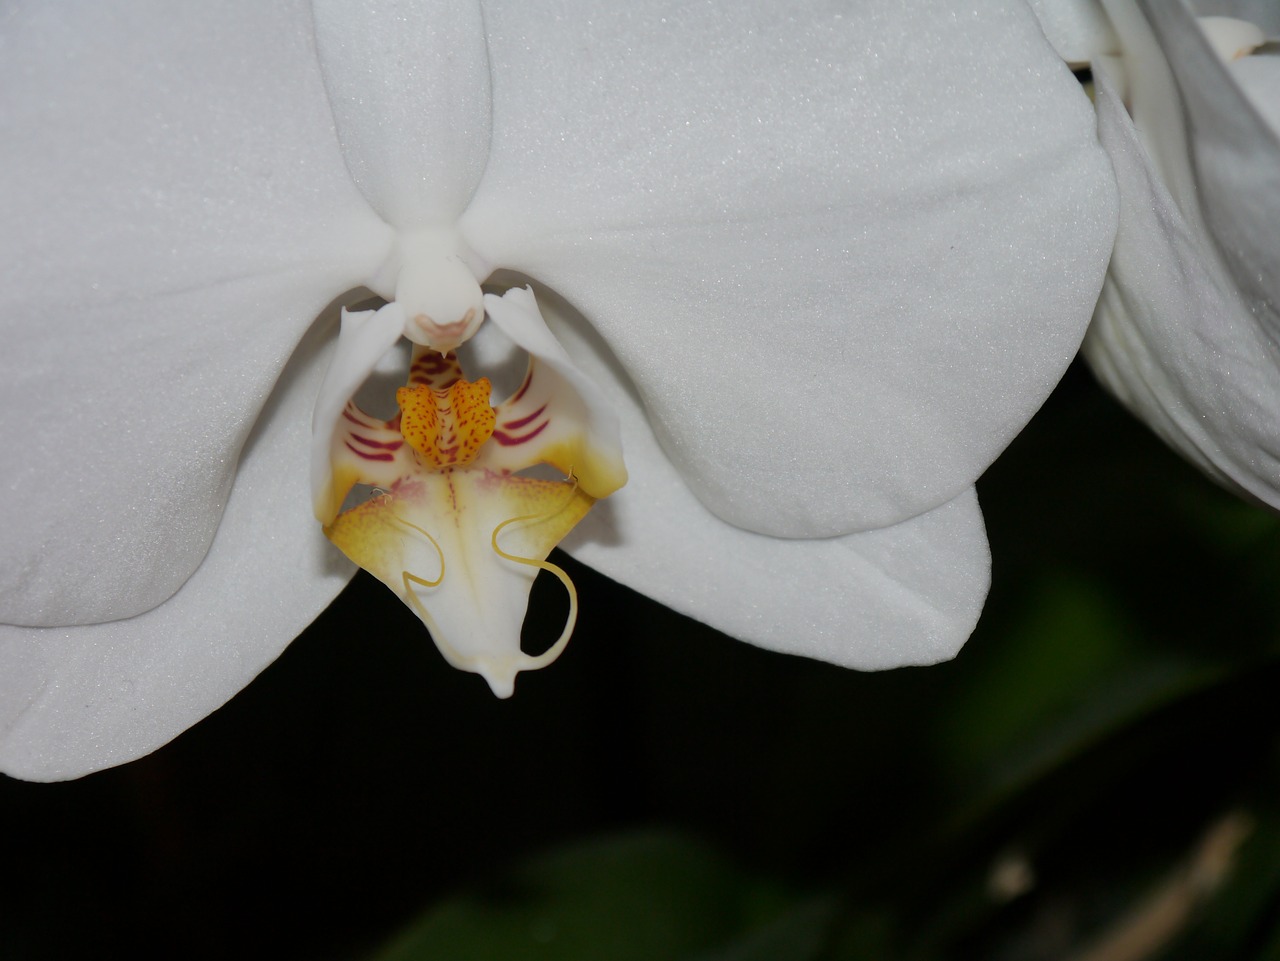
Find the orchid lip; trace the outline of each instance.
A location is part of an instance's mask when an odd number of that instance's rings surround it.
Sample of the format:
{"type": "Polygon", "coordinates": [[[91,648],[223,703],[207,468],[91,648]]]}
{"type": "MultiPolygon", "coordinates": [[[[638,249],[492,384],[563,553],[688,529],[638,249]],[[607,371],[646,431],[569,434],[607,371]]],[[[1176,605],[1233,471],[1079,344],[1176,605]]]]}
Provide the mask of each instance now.
{"type": "Polygon", "coordinates": [[[489,378],[466,379],[457,356],[441,350],[436,333],[454,333],[479,321],[470,311],[457,324],[428,327],[431,319],[420,314],[407,321],[400,303],[358,313],[344,312],[337,353],[317,401],[312,454],[317,514],[326,535],[348,558],[377,577],[419,616],[450,665],[483,675],[499,698],[511,695],[517,673],[547,666],[564,650],[576,624],[578,595],[566,572],[545,558],[595,503],[625,482],[615,420],[592,385],[577,371],[545,325],[531,290],[517,289],[486,299],[500,327],[529,352],[523,386],[511,397],[493,406],[489,378]],[[358,408],[352,399],[361,382],[408,327],[431,336],[427,345],[416,339],[405,386],[395,391],[399,412],[386,421],[358,408]],[[560,579],[569,597],[569,612],[561,636],[543,653],[534,657],[521,651],[520,636],[529,589],[540,570],[560,579]],[[567,475],[563,480],[538,479],[523,472],[547,464],[567,475]],[[348,504],[347,497],[361,485],[373,492],[363,503],[348,504]]]}

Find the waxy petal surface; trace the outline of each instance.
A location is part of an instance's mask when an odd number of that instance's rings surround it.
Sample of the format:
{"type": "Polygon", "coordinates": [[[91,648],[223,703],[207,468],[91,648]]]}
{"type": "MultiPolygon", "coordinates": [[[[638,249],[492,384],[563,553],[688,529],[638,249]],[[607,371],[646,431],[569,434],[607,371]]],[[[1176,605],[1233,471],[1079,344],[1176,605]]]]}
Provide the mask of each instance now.
{"type": "Polygon", "coordinates": [[[5,496],[0,512],[0,620],[29,625],[89,623],[138,614],[169,598],[201,561],[216,530],[244,440],[295,344],[326,303],[376,267],[390,243],[390,231],[371,214],[343,166],[311,41],[310,12],[305,3],[139,1],[126,4],[10,2],[0,29],[0,293],[5,350],[0,353],[0,428],[5,496]]]}
{"type": "Polygon", "coordinates": [[[138,617],[99,625],[59,628],[0,627],[0,772],[36,781],[71,778],[128,761],[153,751],[220,706],[267,666],[343,588],[355,570],[326,541],[310,510],[306,479],[310,445],[309,413],[332,348],[333,324],[311,334],[293,356],[244,450],[221,524],[203,564],[168,602],[138,617]]]}
{"type": "Polygon", "coordinates": [[[1114,231],[1115,192],[1088,103],[1025,5],[985,1],[941,12],[935,3],[741,4],[730,18],[717,8],[676,3],[613,5],[549,0],[485,6],[493,79],[493,151],[481,185],[460,225],[467,242],[484,260],[518,270],[556,289],[592,320],[632,376],[669,459],[710,510],[737,526],[785,536],[827,536],[891,524],[946,503],[966,490],[1042,402],[1077,348],[1098,291],[1114,231]]]}
{"type": "MultiPolygon", "coordinates": [[[[596,506],[560,546],[572,555],[614,579],[674,609],[757,646],[865,670],[934,663],[952,657],[973,631],[990,582],[990,555],[980,508],[972,489],[929,513],[881,530],[819,540],[781,539],[754,533],[723,523],[692,494],[656,439],[632,386],[598,334],[538,293],[548,325],[582,371],[601,388],[620,417],[629,473],[628,485],[596,506]]],[[[788,475],[797,489],[809,482],[802,470],[788,475]]]]}
{"type": "Polygon", "coordinates": [[[1256,296],[1260,286],[1241,287],[1229,265],[1233,252],[1219,249],[1202,215],[1176,88],[1153,38],[1132,4],[1115,4],[1109,9],[1126,51],[1126,70],[1137,128],[1106,75],[1098,76],[1099,136],[1111,155],[1121,193],[1120,225],[1109,274],[1083,351],[1100,379],[1166,441],[1212,477],[1254,499],[1280,508],[1280,346],[1274,305],[1256,296]]]}
{"type": "Polygon", "coordinates": [[[399,228],[451,225],[468,203],[489,155],[489,68],[485,45],[485,27],[477,0],[422,3],[411,0],[316,0],[314,7],[318,53],[347,167],[374,210],[387,222],[399,228]]]}
{"type": "MultiPolygon", "coordinates": [[[[1240,73],[1250,80],[1255,72],[1271,82],[1267,103],[1274,112],[1280,110],[1280,57],[1272,55],[1249,57],[1230,65],[1222,62],[1209,45],[1188,5],[1182,0],[1143,4],[1176,82],[1186,114],[1188,140],[1204,222],[1223,254],[1223,263],[1261,323],[1268,325],[1280,337],[1280,132],[1240,85],[1240,73]]],[[[1273,5],[1266,21],[1256,23],[1275,37],[1280,37],[1280,5],[1273,5]]]]}
{"type": "Polygon", "coordinates": [[[636,498],[620,495],[597,507],[560,546],[591,567],[665,605],[747,643],[863,671],[945,662],[959,651],[975,628],[990,582],[990,558],[981,511],[972,488],[941,508],[889,528],[811,541],[772,538],[724,525],[691,496],[658,447],[639,447],[629,431],[627,438],[634,487],[643,493],[636,498]],[[657,513],[639,498],[659,498],[657,513]]]}

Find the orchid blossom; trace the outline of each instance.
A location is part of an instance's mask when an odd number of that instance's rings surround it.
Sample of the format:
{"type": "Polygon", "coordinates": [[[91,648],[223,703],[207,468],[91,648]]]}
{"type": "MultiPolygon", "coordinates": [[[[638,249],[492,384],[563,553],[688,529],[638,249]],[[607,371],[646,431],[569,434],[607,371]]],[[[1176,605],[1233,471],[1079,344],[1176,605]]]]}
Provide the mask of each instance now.
{"type": "Polygon", "coordinates": [[[62,779],[132,759],[161,745],[245,686],[337,593],[355,570],[321,530],[432,623],[444,654],[507,694],[515,671],[538,666],[513,636],[539,558],[595,500],[624,485],[584,516],[562,546],[602,572],[748,642],[867,670],[950,658],[969,635],[985,599],[990,561],[973,482],[1044,400],[1076,350],[1100,285],[1114,228],[1115,194],[1088,103],[1021,0],[984,0],[950,11],[928,2],[595,5],[577,0],[218,3],[130,0],[112,5],[12,3],[0,25],[6,351],[3,359],[5,512],[1,576],[0,767],[21,778],[62,779]],[[358,381],[383,376],[410,340],[400,411],[362,412],[358,381]],[[545,401],[562,444],[496,450],[490,430],[521,436],[545,401]],[[521,408],[520,384],[486,387],[519,354],[539,405],[521,408]],[[373,292],[384,306],[347,312],[336,338],[328,304],[353,305],[373,292]],[[529,463],[551,464],[559,474],[525,481],[529,463]],[[489,496],[487,482],[538,488],[489,496]],[[464,604],[468,584],[499,593],[464,604]],[[351,448],[390,455],[345,460],[351,448]]]}
{"type": "Polygon", "coordinates": [[[1272,3],[1213,4],[1212,13],[1236,13],[1236,17],[1197,17],[1190,2],[1105,2],[1118,48],[1096,62],[1099,136],[1112,158],[1121,194],[1120,226],[1109,272],[1084,352],[1100,381],[1176,450],[1217,481],[1255,501],[1280,510],[1280,59],[1264,41],[1280,37],[1280,8],[1272,3]]]}

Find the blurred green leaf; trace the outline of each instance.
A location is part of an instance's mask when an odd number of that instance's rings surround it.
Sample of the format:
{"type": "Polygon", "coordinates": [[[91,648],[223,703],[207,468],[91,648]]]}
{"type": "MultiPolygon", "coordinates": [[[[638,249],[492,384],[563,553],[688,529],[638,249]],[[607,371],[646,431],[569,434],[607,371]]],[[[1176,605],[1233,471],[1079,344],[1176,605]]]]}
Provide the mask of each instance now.
{"type": "Polygon", "coordinates": [[[723,947],[697,957],[697,961],[814,961],[827,957],[823,953],[831,936],[832,922],[840,912],[840,900],[833,895],[805,902],[774,920],[723,947]]]}
{"type": "Polygon", "coordinates": [[[1142,628],[1133,622],[1122,599],[1115,597],[1106,584],[1071,573],[1061,572],[1030,587],[1028,595],[990,648],[973,653],[977,663],[955,691],[937,738],[940,763],[970,801],[959,821],[971,820],[1128,725],[1225,676],[1224,667],[1172,650],[1142,643],[1142,628]]]}
{"type": "Polygon", "coordinates": [[[777,883],[747,874],[700,843],[679,835],[650,832],[578,843],[526,861],[497,881],[434,907],[376,959],[380,961],[649,961],[656,959],[711,961],[764,961],[773,957],[804,961],[820,946],[830,910],[824,902],[798,902],[796,896],[777,883]]]}

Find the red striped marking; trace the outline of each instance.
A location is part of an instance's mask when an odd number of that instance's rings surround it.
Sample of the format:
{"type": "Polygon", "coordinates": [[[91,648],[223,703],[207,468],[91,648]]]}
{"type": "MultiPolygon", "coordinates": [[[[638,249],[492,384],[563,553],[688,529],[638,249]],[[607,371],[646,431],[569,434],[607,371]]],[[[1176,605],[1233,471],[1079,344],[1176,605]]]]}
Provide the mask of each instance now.
{"type": "Polygon", "coordinates": [[[393,454],[389,453],[384,453],[372,454],[358,449],[348,442],[344,442],[346,447],[359,457],[367,460],[389,462],[395,459],[393,454]]]}
{"type": "Polygon", "coordinates": [[[398,450],[403,444],[404,440],[384,441],[380,441],[372,440],[356,434],[349,434],[350,439],[369,447],[391,451],[398,450]]]}
{"type": "Polygon", "coordinates": [[[461,369],[455,357],[450,356],[446,357],[432,352],[423,352],[411,363],[409,384],[423,383],[436,389],[446,389],[462,377],[461,369]]]}
{"type": "Polygon", "coordinates": [[[549,421],[545,421],[531,432],[519,437],[514,437],[496,429],[492,435],[492,439],[504,446],[512,446],[526,442],[536,437],[549,425],[549,421]]]}
{"type": "Polygon", "coordinates": [[[524,382],[517,392],[507,403],[513,404],[519,401],[527,391],[531,385],[532,381],[532,373],[526,375],[524,382]]]}
{"type": "Polygon", "coordinates": [[[540,416],[546,411],[547,404],[543,404],[538,410],[519,420],[504,423],[502,427],[512,430],[518,430],[528,425],[540,416]]]}

